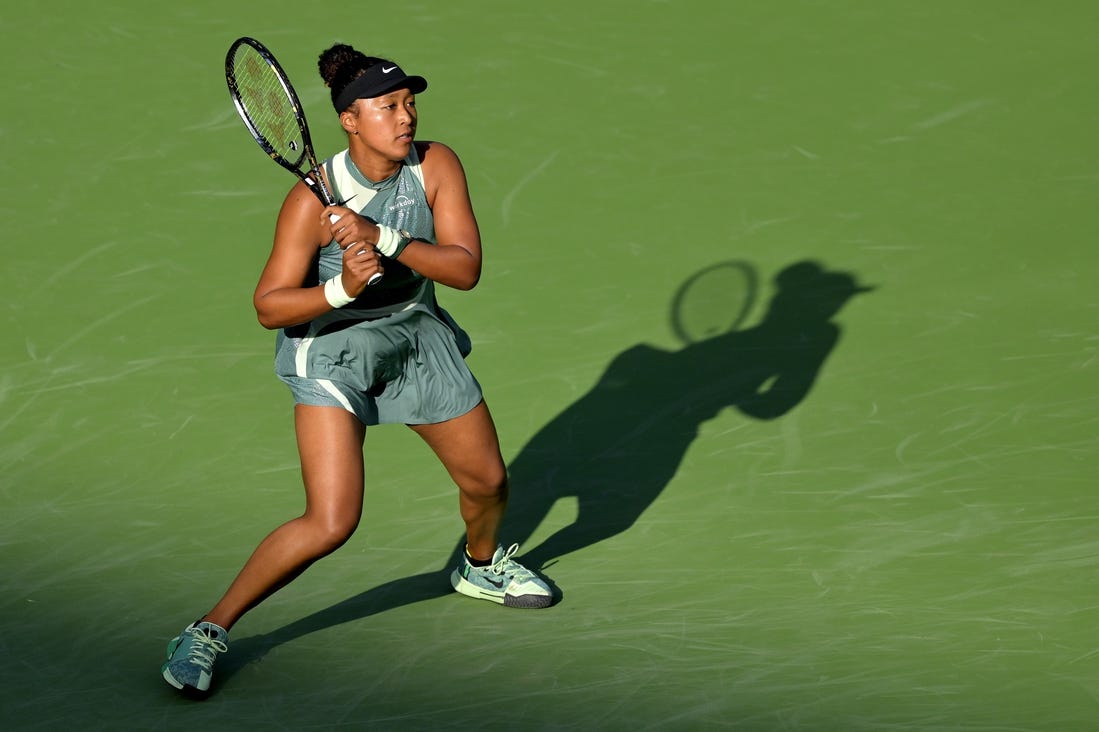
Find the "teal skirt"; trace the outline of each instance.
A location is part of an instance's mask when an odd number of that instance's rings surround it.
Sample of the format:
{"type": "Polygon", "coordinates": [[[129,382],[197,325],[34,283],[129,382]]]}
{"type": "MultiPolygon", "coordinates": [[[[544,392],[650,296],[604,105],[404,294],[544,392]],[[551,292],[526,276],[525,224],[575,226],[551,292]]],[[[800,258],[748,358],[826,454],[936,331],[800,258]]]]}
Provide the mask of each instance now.
{"type": "Polygon", "coordinates": [[[482,389],[464,361],[471,349],[469,338],[442,308],[420,307],[374,319],[337,321],[303,331],[292,329],[281,331],[277,341],[275,365],[276,375],[289,386],[296,404],[340,407],[354,414],[365,426],[390,423],[411,424],[434,424],[458,417],[472,410],[482,400],[482,389]]]}

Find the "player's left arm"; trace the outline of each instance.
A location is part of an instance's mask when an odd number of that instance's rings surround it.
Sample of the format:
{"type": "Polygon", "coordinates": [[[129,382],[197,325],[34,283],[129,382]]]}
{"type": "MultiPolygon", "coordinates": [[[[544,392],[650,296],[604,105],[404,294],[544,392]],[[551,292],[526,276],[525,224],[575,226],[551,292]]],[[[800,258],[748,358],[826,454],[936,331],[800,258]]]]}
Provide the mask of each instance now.
{"type": "Polygon", "coordinates": [[[439,283],[462,290],[469,290],[476,286],[481,275],[482,255],[480,235],[469,194],[465,173],[458,156],[449,147],[437,142],[429,142],[420,149],[428,202],[433,214],[437,245],[414,240],[399,254],[398,260],[420,274],[439,283]]]}

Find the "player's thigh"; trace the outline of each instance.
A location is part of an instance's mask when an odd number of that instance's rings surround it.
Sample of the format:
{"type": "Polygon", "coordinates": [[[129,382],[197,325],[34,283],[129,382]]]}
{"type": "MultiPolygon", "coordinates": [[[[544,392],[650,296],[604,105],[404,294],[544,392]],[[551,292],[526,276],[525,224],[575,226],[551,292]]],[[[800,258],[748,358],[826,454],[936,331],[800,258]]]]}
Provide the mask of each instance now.
{"type": "Polygon", "coordinates": [[[337,520],[341,516],[348,520],[353,515],[356,521],[362,509],[364,473],[362,452],[366,429],[354,415],[341,408],[303,405],[295,405],[295,428],[307,500],[306,513],[337,520]]]}
{"type": "Polygon", "coordinates": [[[506,469],[501,456],[497,432],[486,403],[482,400],[474,409],[461,416],[441,423],[425,425],[409,425],[432,449],[461,489],[473,492],[497,492],[503,489],[506,479],[506,469]]]}

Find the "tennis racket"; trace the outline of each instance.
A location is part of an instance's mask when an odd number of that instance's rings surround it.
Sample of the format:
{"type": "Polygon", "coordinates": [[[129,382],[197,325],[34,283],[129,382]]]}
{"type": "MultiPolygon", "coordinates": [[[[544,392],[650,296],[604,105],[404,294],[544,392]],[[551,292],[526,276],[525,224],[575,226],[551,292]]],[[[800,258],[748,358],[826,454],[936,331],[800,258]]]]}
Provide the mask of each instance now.
{"type": "MultiPolygon", "coordinates": [[[[325,206],[337,204],[321,173],[313,147],[304,110],[287,75],[272,53],[258,40],[242,36],[229,47],[225,63],[226,80],[236,110],[254,139],[269,157],[302,180],[325,206]]],[[[383,277],[380,272],[372,275],[367,285],[373,285],[383,277]]],[[[330,218],[333,223],[340,218],[334,214],[330,218]]]]}
{"type": "Polygon", "coordinates": [[[695,273],[682,284],[674,296],[671,309],[671,324],[673,332],[684,344],[689,345],[740,330],[753,310],[758,293],[757,276],[754,268],[745,261],[730,260],[711,265],[695,273]]]}

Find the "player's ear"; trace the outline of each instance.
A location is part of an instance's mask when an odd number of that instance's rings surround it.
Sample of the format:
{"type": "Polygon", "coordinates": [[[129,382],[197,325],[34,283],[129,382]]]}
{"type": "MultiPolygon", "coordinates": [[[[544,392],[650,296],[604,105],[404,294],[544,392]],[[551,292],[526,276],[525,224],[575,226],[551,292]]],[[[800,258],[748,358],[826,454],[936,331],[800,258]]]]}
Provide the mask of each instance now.
{"type": "Polygon", "coordinates": [[[345,111],[340,113],[339,117],[341,125],[348,134],[358,134],[357,129],[357,115],[351,111],[345,111]]]}

